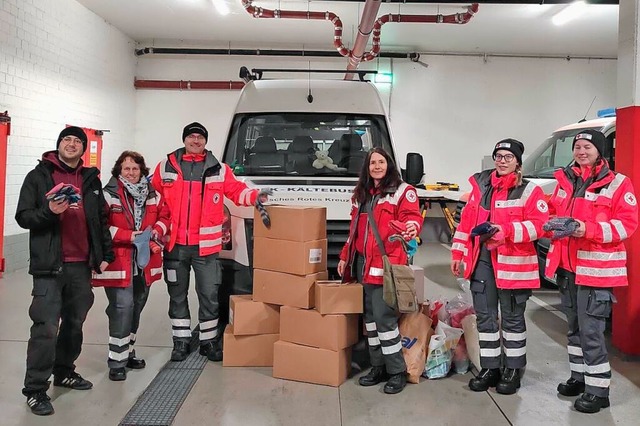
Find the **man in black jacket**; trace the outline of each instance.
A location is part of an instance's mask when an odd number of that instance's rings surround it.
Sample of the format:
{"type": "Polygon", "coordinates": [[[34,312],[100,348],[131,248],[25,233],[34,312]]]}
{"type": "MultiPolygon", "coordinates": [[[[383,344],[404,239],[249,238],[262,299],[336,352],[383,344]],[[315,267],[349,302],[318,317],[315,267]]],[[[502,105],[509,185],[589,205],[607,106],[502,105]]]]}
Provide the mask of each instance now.
{"type": "Polygon", "coordinates": [[[90,281],[92,271],[99,273],[114,259],[98,168],[83,167],[81,158],[87,147],[87,136],[79,127],[68,127],[61,132],[57,141],[57,150],[44,153],[40,162],[26,177],[21,190],[15,218],[20,226],[30,231],[30,261],[29,272],[33,277],[33,298],[29,313],[33,322],[27,352],[27,369],[22,393],[27,397],[27,403],[35,415],[48,415],[54,412],[47,393],[50,375],[54,374],[54,385],[77,390],[91,389],[93,384],[76,373],[74,363],[80,354],[83,337],[82,327],[94,299],[90,281]],[[75,185],[80,191],[81,200],[57,197],[48,201],[46,194],[59,183],[75,185]]]}

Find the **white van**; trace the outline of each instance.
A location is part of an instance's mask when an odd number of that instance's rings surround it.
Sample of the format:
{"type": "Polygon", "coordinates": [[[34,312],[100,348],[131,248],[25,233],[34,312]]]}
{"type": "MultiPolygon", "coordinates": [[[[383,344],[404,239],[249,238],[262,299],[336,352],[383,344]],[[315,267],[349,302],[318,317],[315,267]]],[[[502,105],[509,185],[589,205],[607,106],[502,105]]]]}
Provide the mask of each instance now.
{"type": "MultiPolygon", "coordinates": [[[[325,206],[327,210],[328,266],[331,275],[337,266],[339,253],[348,236],[350,217],[350,199],[367,151],[373,147],[383,147],[397,161],[388,119],[378,92],[374,85],[366,81],[288,79],[266,80],[249,80],[241,92],[229,129],[222,160],[232,167],[236,176],[252,187],[269,188],[273,191],[270,202],[281,204],[325,206]],[[319,151],[325,151],[336,167],[314,167],[313,163],[319,151]]],[[[225,227],[229,234],[220,256],[223,269],[223,287],[234,293],[250,293],[252,289],[251,267],[253,246],[252,241],[254,208],[237,206],[225,199],[226,213],[230,220],[225,227]]],[[[423,175],[422,157],[418,154],[408,154],[407,159],[410,168],[403,174],[407,182],[417,184],[423,175]]]]}
{"type": "Polygon", "coordinates": [[[599,111],[600,118],[580,122],[561,127],[552,133],[548,139],[527,157],[523,163],[523,176],[542,186],[545,194],[551,194],[555,188],[556,183],[553,173],[558,169],[563,168],[573,161],[572,142],[575,135],[587,129],[601,130],[607,139],[604,156],[608,161],[611,168],[615,170],[615,147],[616,119],[610,110],[599,111]]]}
{"type": "MultiPolygon", "coordinates": [[[[568,165],[573,161],[572,143],[575,135],[587,129],[600,130],[606,136],[606,143],[603,155],[607,160],[612,170],[615,170],[615,150],[616,120],[614,110],[603,110],[598,112],[599,118],[568,125],[560,128],[553,132],[549,138],[531,154],[526,159],[523,163],[523,176],[541,186],[546,194],[550,196],[558,184],[553,175],[555,171],[568,165]]],[[[544,267],[550,243],[549,239],[539,239],[537,244],[540,273],[544,283],[555,285],[554,279],[544,278],[544,267]]]]}

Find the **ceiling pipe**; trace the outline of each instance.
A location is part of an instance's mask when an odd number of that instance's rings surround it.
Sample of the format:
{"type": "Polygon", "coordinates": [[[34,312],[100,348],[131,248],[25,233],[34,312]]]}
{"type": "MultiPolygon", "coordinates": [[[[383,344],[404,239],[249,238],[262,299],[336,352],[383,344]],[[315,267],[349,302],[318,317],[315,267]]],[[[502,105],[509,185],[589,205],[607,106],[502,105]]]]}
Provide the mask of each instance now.
{"type": "Polygon", "coordinates": [[[239,90],[243,88],[245,84],[243,81],[204,81],[178,80],[174,81],[168,80],[155,80],[139,79],[135,78],[134,83],[134,87],[137,89],[153,89],[176,90],[239,90]]]}
{"type": "MultiPolygon", "coordinates": [[[[177,48],[155,47],[146,47],[135,50],[135,56],[142,56],[152,54],[196,55],[245,56],[274,56],[297,57],[332,57],[339,58],[343,57],[339,52],[335,51],[313,50],[305,50],[261,49],[226,49],[204,48],[177,48]]],[[[399,52],[381,52],[377,55],[382,58],[411,59],[420,55],[416,52],[409,52],[405,53],[399,52]]]]}
{"type": "MultiPolygon", "coordinates": [[[[546,5],[569,4],[574,2],[576,0],[515,0],[511,1],[479,0],[474,3],[486,4],[515,5],[531,4],[546,5]]],[[[418,4],[467,4],[469,1],[459,0],[384,0],[385,3],[418,4]]],[[[618,5],[620,0],[586,0],[587,4],[594,5],[618,5]]],[[[331,0],[329,1],[344,2],[363,2],[367,0],[331,0]]]]}
{"type": "Polygon", "coordinates": [[[251,0],[241,0],[243,6],[247,12],[255,18],[268,18],[322,20],[332,21],[334,28],[334,46],[339,53],[343,56],[347,56],[349,51],[342,42],[342,33],[343,29],[341,20],[335,13],[327,11],[323,12],[281,10],[279,9],[272,10],[254,6],[251,0]]]}
{"type": "Polygon", "coordinates": [[[469,22],[477,12],[479,7],[478,3],[474,3],[468,7],[466,13],[459,13],[447,15],[435,14],[437,15],[414,15],[388,14],[381,17],[375,22],[373,33],[372,48],[361,60],[368,61],[375,59],[380,51],[380,44],[381,26],[388,22],[407,23],[434,23],[457,24],[465,24],[469,22]]]}
{"type": "MultiPolygon", "coordinates": [[[[367,0],[364,7],[361,18],[356,39],[355,39],[353,48],[349,54],[349,58],[347,67],[347,71],[355,71],[361,61],[369,38],[373,30],[377,15],[381,4],[381,0],[367,0]]],[[[344,75],[344,80],[352,80],[354,74],[349,72],[344,75]]]]}

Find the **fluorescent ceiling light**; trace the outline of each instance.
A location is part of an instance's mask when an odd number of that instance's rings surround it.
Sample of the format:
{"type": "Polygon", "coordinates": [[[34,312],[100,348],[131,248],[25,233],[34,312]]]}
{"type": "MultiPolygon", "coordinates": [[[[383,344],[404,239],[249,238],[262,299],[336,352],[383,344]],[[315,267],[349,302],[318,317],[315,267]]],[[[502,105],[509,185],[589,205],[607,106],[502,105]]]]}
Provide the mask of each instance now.
{"type": "Polygon", "coordinates": [[[229,14],[230,10],[225,0],[212,0],[213,3],[216,9],[219,14],[225,16],[229,14]]]}
{"type": "Polygon", "coordinates": [[[581,16],[587,9],[587,3],[584,1],[575,1],[553,16],[552,20],[553,24],[558,26],[563,25],[568,22],[581,16]]]}

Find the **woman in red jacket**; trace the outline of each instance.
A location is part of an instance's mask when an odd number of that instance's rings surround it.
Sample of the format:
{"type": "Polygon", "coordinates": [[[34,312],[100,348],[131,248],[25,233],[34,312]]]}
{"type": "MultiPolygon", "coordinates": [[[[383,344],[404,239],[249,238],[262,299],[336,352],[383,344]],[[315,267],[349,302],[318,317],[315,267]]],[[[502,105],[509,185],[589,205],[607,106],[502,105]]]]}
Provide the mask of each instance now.
{"type": "Polygon", "coordinates": [[[363,284],[365,297],[364,308],[364,319],[367,332],[372,370],[365,376],[360,377],[359,382],[361,386],[372,386],[389,379],[384,388],[385,393],[394,394],[402,391],[406,384],[406,367],[402,353],[401,338],[398,328],[397,313],[383,301],[383,267],[382,256],[369,222],[368,211],[372,210],[375,221],[387,254],[392,264],[406,264],[408,260],[401,242],[388,240],[390,236],[399,232],[390,227],[390,222],[395,221],[401,227],[407,227],[401,234],[406,239],[416,238],[421,228],[422,222],[416,189],[403,182],[393,160],[388,153],[381,148],[373,148],[368,152],[362,167],[352,200],[350,235],[341,253],[338,271],[344,282],[355,280],[363,284]]]}
{"type": "Polygon", "coordinates": [[[464,277],[470,280],[479,333],[481,369],[477,377],[470,380],[469,386],[472,391],[484,391],[493,386],[500,394],[514,394],[520,386],[520,374],[526,363],[526,335],[525,308],[532,289],[540,286],[538,262],[534,242],[542,232],[542,227],[548,218],[548,209],[542,189],[533,183],[522,179],[521,168],[524,145],[515,139],[506,139],[497,143],[493,151],[495,169],[483,171],[472,176],[470,182],[473,188],[468,202],[462,211],[461,220],[453,239],[451,270],[456,277],[460,274],[461,264],[464,264],[464,277]],[[501,371],[501,363],[503,352],[505,369],[501,371]],[[501,328],[498,322],[499,310],[501,315],[501,328]]]}
{"type": "Polygon", "coordinates": [[[568,237],[555,239],[549,249],[545,274],[548,278],[556,275],[561,294],[562,304],[568,320],[568,348],[571,376],[567,381],[558,385],[557,391],[564,396],[582,396],[573,403],[576,410],[587,413],[594,413],[610,405],[609,392],[611,373],[604,335],[605,326],[615,299],[612,292],[612,287],[627,286],[626,253],[623,241],[634,232],[638,224],[638,207],[631,180],[624,175],[612,172],[602,155],[607,138],[597,130],[585,130],[574,137],[573,144],[574,163],[555,173],[558,184],[550,200],[550,211],[560,219],[573,218],[575,231],[568,237]]]}
{"type": "Polygon", "coordinates": [[[161,278],[162,268],[161,248],[156,244],[153,251],[149,250],[150,236],[161,237],[166,233],[169,222],[167,210],[147,179],[149,171],[142,156],[136,152],[124,151],[117,160],[112,170],[112,177],[104,189],[104,193],[108,211],[108,222],[113,241],[116,258],[103,273],[94,275],[92,280],[93,286],[104,286],[109,303],[106,312],[109,318],[109,347],[108,358],[109,378],[114,381],[126,380],[126,367],[133,369],[145,368],[145,360],[136,358],[133,346],[135,342],[141,314],[147,300],[150,284],[161,278]]]}

